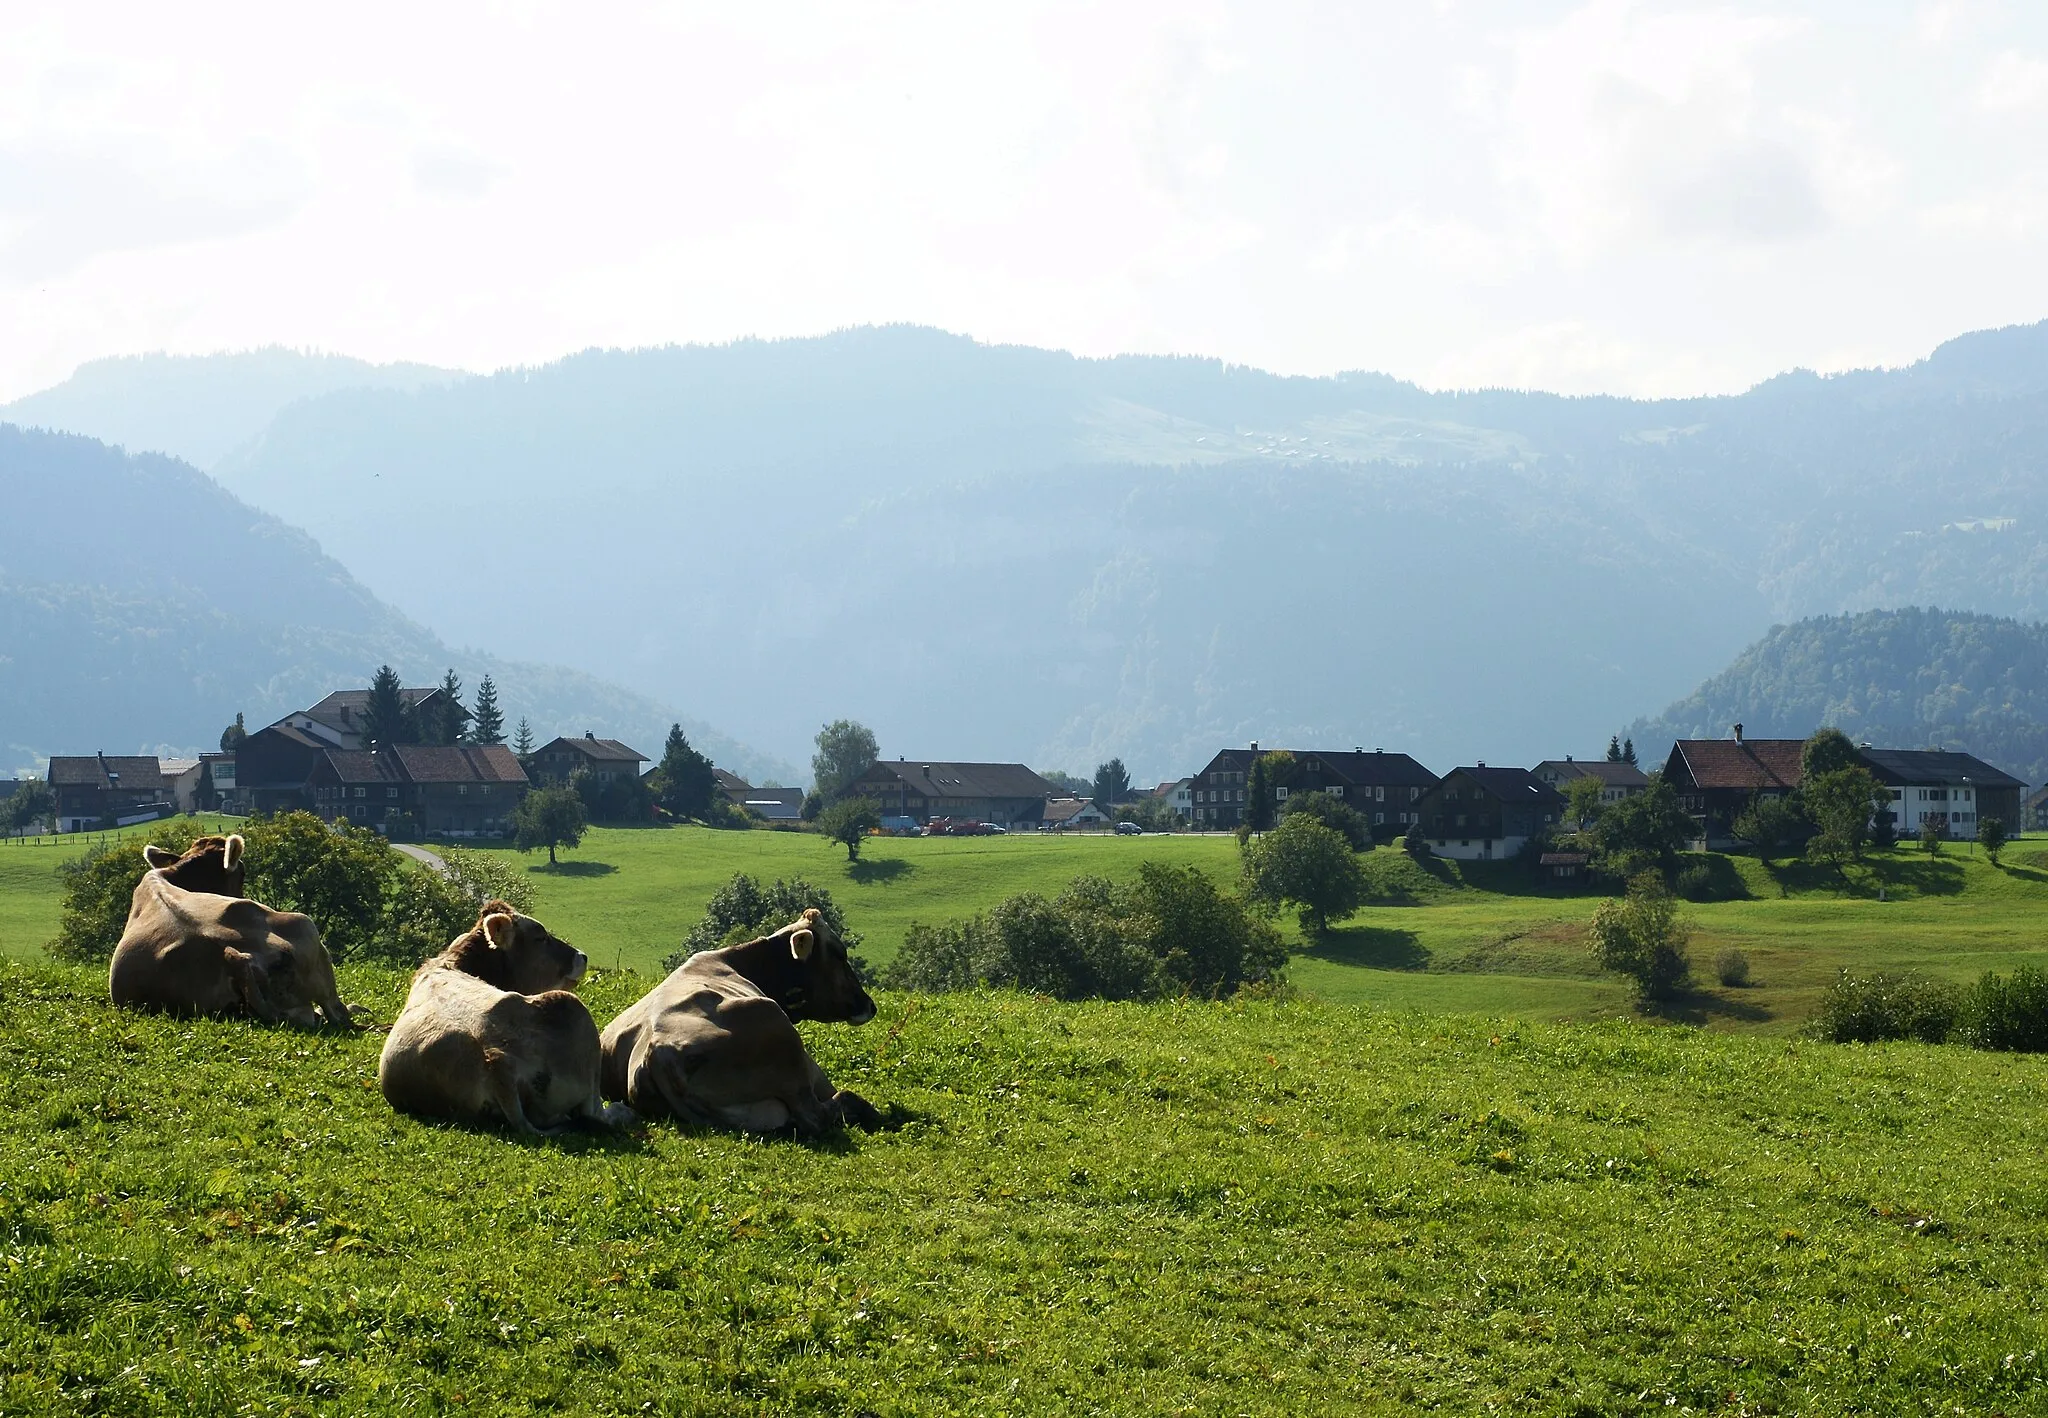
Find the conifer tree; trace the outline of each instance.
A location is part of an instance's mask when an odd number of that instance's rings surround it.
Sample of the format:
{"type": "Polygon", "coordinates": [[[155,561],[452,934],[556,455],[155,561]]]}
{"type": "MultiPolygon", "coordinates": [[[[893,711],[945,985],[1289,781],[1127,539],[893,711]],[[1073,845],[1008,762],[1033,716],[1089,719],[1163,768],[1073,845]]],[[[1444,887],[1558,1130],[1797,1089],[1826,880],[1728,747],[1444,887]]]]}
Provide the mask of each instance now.
{"type": "Polygon", "coordinates": [[[526,717],[522,716],[518,723],[512,750],[523,764],[531,757],[536,747],[532,731],[526,717]]]}
{"type": "Polygon", "coordinates": [[[505,738],[503,717],[498,702],[497,692],[491,676],[487,674],[482,677],[477,690],[469,734],[470,742],[480,745],[502,744],[505,738]]]}
{"type": "Polygon", "coordinates": [[[400,744],[417,742],[419,737],[416,716],[404,696],[399,676],[387,663],[379,668],[369,688],[368,702],[364,710],[363,736],[372,748],[385,748],[400,744]]]}

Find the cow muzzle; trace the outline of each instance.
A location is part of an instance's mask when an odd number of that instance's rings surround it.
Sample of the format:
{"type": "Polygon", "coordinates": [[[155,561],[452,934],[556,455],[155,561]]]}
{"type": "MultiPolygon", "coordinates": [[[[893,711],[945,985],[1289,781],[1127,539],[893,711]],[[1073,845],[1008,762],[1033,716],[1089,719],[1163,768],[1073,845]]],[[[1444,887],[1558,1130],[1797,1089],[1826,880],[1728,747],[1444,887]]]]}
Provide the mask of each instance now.
{"type": "Polygon", "coordinates": [[[577,986],[584,980],[588,967],[588,956],[579,951],[572,962],[568,976],[568,982],[571,987],[577,986]]]}
{"type": "Polygon", "coordinates": [[[863,1025],[871,1021],[877,1015],[877,1008],[871,999],[864,999],[862,1003],[847,1019],[848,1024],[855,1026],[863,1025]]]}

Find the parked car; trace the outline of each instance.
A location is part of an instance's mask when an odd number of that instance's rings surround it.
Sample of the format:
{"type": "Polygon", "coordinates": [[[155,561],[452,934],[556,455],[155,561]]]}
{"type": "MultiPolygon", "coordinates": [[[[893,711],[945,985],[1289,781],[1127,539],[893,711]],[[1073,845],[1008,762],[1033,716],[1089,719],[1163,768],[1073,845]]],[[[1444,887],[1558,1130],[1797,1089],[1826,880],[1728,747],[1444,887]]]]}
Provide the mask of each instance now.
{"type": "Polygon", "coordinates": [[[1115,824],[1115,832],[1119,835],[1141,835],[1144,830],[1141,825],[1133,821],[1120,821],[1115,824]]]}

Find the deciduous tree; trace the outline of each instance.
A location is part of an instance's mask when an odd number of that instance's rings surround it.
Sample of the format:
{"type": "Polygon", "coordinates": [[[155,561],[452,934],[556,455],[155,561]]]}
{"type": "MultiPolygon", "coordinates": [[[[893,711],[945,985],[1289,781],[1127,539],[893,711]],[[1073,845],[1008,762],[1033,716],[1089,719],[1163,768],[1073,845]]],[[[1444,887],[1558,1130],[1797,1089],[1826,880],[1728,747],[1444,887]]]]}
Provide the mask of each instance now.
{"type": "Polygon", "coordinates": [[[1978,823],[1977,840],[1994,866],[1998,863],[2000,855],[2008,839],[2007,831],[2001,818],[1994,816],[1981,817],[1978,823]]]}
{"type": "Polygon", "coordinates": [[[1801,761],[1802,781],[1807,781],[1842,770],[1864,766],[1853,742],[1838,728],[1824,727],[1808,738],[1802,748],[1801,761]]]}
{"type": "Polygon", "coordinates": [[[1870,840],[1872,816],[1878,809],[1889,806],[1889,794],[1867,769],[1855,765],[1805,777],[1800,790],[1807,815],[1816,830],[1807,845],[1808,858],[1831,865],[1840,873],[1849,863],[1860,860],[1870,840]]]}
{"type": "Polygon", "coordinates": [[[1344,837],[1309,814],[1292,814],[1245,850],[1243,871],[1247,898],[1274,906],[1290,903],[1297,908],[1304,933],[1317,937],[1325,933],[1331,920],[1352,916],[1364,902],[1368,885],[1356,854],[1344,837]]]}
{"type": "Polygon", "coordinates": [[[1589,931],[1589,944],[1601,967],[1629,976],[1643,999],[1664,999],[1675,993],[1689,976],[1688,932],[1677,916],[1676,905],[1659,873],[1645,870],[1630,879],[1625,899],[1605,901],[1596,912],[1589,931]]]}
{"type": "Polygon", "coordinates": [[[1564,795],[1566,802],[1565,820],[1574,825],[1574,830],[1587,831],[1597,822],[1603,809],[1602,796],[1605,789],[1605,781],[1590,775],[1572,780],[1566,785],[1564,795]]]}
{"type": "Polygon", "coordinates": [[[219,743],[220,751],[233,753],[248,736],[244,721],[244,714],[238,711],[232,724],[225,728],[220,736],[219,743]]]}
{"type": "Polygon", "coordinates": [[[855,721],[842,719],[824,726],[816,737],[816,749],[812,761],[814,790],[828,802],[842,795],[877,759],[879,751],[876,737],[869,729],[855,721]]]}
{"type": "Polygon", "coordinates": [[[823,835],[847,848],[849,863],[857,862],[860,849],[867,835],[880,826],[879,804],[872,798],[841,798],[823,809],[817,819],[818,829],[823,835]]]}
{"type": "Polygon", "coordinates": [[[528,793],[513,813],[516,848],[522,852],[547,847],[551,866],[557,863],[557,847],[574,847],[580,843],[588,824],[584,804],[573,788],[560,785],[537,789],[528,793]]]}
{"type": "Polygon", "coordinates": [[[1627,797],[1604,810],[1593,831],[1602,871],[1626,879],[1653,868],[1669,868],[1677,852],[1698,835],[1699,827],[1680,805],[1676,792],[1659,774],[1653,774],[1647,791],[1627,797]]]}

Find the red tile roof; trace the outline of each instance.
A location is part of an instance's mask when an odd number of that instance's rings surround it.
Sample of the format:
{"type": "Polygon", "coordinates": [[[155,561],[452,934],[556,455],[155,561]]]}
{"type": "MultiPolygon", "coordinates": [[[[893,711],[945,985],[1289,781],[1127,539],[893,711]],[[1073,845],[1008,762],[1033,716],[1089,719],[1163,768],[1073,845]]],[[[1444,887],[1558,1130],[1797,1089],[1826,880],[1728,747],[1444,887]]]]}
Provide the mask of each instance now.
{"type": "MultiPolygon", "coordinates": [[[[1768,739],[1746,740],[1723,739],[1719,740],[1679,740],[1673,747],[1673,765],[1681,765],[1692,786],[1701,789],[1767,789],[1792,790],[1802,782],[1801,758],[1805,741],[1796,739],[1768,739]]],[[[1674,781],[1674,786],[1685,786],[1684,781],[1674,781]]]]}

